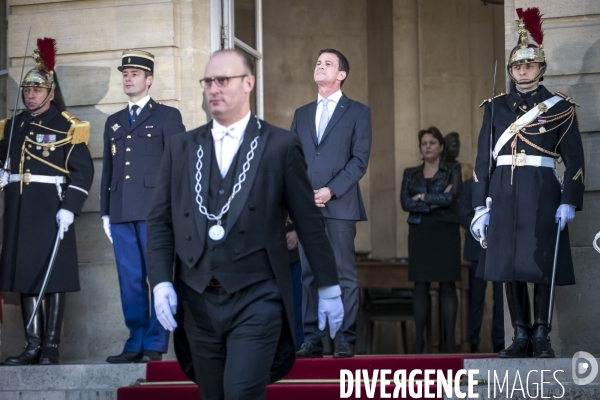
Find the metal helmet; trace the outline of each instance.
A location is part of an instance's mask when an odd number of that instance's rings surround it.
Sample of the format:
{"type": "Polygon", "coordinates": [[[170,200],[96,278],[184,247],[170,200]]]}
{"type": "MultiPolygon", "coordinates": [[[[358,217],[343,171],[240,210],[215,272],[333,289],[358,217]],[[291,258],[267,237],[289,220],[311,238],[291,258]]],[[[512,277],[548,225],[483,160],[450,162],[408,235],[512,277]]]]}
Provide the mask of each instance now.
{"type": "Polygon", "coordinates": [[[516,10],[519,20],[518,27],[519,39],[517,44],[510,53],[507,64],[507,71],[513,82],[518,83],[510,73],[511,66],[533,63],[541,63],[541,68],[540,72],[531,82],[543,79],[543,74],[545,73],[547,65],[543,45],[543,41],[544,35],[542,27],[542,16],[538,8],[535,7],[524,10],[520,8],[516,10]],[[528,36],[529,34],[538,45],[530,44],[528,36]]]}
{"type": "Polygon", "coordinates": [[[37,49],[34,50],[32,57],[36,63],[35,67],[26,74],[20,86],[23,88],[26,87],[40,87],[49,89],[48,94],[42,103],[36,108],[38,109],[42,108],[49,100],[56,88],[56,82],[54,69],[56,60],[56,40],[49,38],[37,39],[37,49]]]}

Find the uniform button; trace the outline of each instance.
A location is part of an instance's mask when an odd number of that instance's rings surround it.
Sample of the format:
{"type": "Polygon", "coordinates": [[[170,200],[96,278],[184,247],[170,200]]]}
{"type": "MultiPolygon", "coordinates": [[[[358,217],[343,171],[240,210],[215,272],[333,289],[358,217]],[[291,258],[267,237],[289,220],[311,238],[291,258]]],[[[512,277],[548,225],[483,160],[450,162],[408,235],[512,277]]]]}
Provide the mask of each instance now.
{"type": "Polygon", "coordinates": [[[239,232],[240,234],[244,234],[245,232],[245,230],[244,229],[240,229],[239,232]]]}
{"type": "Polygon", "coordinates": [[[213,247],[211,251],[214,252],[218,251],[217,250],[217,247],[213,247]]]}
{"type": "Polygon", "coordinates": [[[319,156],[320,156],[320,152],[317,152],[316,155],[319,156]]]}
{"type": "Polygon", "coordinates": [[[224,194],[224,190],[222,189],[220,189],[218,193],[220,194],[218,195],[220,195],[224,194]]]}
{"type": "Polygon", "coordinates": [[[147,135],[147,137],[151,137],[152,136],[149,132],[147,135]]]}
{"type": "Polygon", "coordinates": [[[189,217],[190,213],[189,212],[185,212],[184,215],[185,217],[189,217]]]}
{"type": "Polygon", "coordinates": [[[186,238],[189,242],[191,240],[191,236],[187,235],[189,236],[186,236],[186,238]]]}
{"type": "Polygon", "coordinates": [[[32,145],[30,144],[28,144],[28,148],[32,148],[32,145]]]}
{"type": "Polygon", "coordinates": [[[29,134],[29,135],[33,135],[34,133],[32,130],[29,134]]]}
{"type": "Polygon", "coordinates": [[[234,254],[239,255],[240,254],[240,250],[236,248],[234,251],[234,254]]]}
{"type": "Polygon", "coordinates": [[[130,162],[128,161],[126,161],[125,165],[130,165],[130,162]]]}
{"type": "Polygon", "coordinates": [[[524,104],[523,109],[527,109],[528,108],[526,104],[525,106],[524,104]]]}
{"type": "Polygon", "coordinates": [[[29,160],[32,158],[29,156],[27,156],[26,159],[29,160]]]}
{"type": "Polygon", "coordinates": [[[29,173],[30,171],[30,169],[26,169],[26,172],[29,173]]]}
{"type": "Polygon", "coordinates": [[[256,207],[252,204],[251,204],[248,206],[250,210],[254,210],[255,208],[256,207]]]}
{"type": "Polygon", "coordinates": [[[130,176],[128,175],[126,175],[125,179],[130,179],[130,176]]]}
{"type": "Polygon", "coordinates": [[[189,256],[191,257],[188,257],[188,261],[191,262],[193,261],[193,257],[189,256]]]}
{"type": "Polygon", "coordinates": [[[126,148],[126,151],[129,152],[131,151],[130,148],[126,148]]]}
{"type": "Polygon", "coordinates": [[[131,135],[127,135],[126,139],[127,137],[127,139],[131,139],[131,135]]]}

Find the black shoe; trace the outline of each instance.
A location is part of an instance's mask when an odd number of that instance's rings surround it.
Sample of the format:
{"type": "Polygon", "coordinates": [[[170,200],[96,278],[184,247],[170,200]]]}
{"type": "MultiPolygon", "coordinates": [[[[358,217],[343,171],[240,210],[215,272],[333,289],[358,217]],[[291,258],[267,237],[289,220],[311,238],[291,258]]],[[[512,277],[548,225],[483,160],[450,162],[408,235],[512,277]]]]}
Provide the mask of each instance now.
{"type": "Polygon", "coordinates": [[[554,358],[555,356],[554,350],[552,349],[549,334],[550,331],[546,325],[534,325],[532,336],[533,353],[533,357],[540,358],[554,358]]]}
{"type": "Polygon", "coordinates": [[[333,355],[334,358],[347,358],[354,357],[354,345],[348,342],[339,342],[336,347],[334,352],[333,355]]]}
{"type": "Polygon", "coordinates": [[[133,363],[138,362],[142,359],[143,355],[142,353],[128,352],[122,352],[121,354],[113,356],[110,356],[105,360],[109,363],[119,364],[128,363],[133,363]]]}
{"type": "Polygon", "coordinates": [[[146,363],[152,361],[162,361],[162,353],[155,351],[152,350],[148,350],[143,352],[143,356],[139,362],[142,363],[146,363]]]}
{"type": "Polygon", "coordinates": [[[31,365],[38,364],[40,356],[40,350],[39,346],[34,348],[26,348],[20,355],[13,357],[9,357],[4,361],[3,365],[10,366],[18,366],[31,365]]]}
{"type": "Polygon", "coordinates": [[[498,353],[498,358],[520,358],[531,357],[533,352],[531,340],[531,334],[529,329],[518,325],[515,329],[515,334],[512,345],[498,353]]]}
{"type": "Polygon", "coordinates": [[[296,352],[296,358],[323,358],[323,348],[314,344],[309,342],[302,343],[301,349],[296,352]]]}
{"type": "Polygon", "coordinates": [[[45,344],[42,350],[39,362],[40,365],[55,365],[59,364],[59,357],[58,344],[45,344]]]}

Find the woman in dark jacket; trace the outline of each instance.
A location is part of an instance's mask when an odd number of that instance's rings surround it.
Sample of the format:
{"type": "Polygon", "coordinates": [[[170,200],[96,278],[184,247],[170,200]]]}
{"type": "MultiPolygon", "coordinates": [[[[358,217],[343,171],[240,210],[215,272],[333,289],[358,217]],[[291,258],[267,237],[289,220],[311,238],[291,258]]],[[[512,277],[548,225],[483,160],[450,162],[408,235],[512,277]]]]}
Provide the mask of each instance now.
{"type": "Polygon", "coordinates": [[[403,210],[409,212],[409,236],[408,240],[409,254],[409,280],[415,283],[413,298],[413,311],[416,328],[416,338],[413,353],[422,353],[424,344],[423,336],[431,301],[429,293],[431,282],[440,282],[440,299],[446,339],[446,351],[450,353],[455,352],[455,338],[454,334],[458,302],[454,282],[460,280],[460,242],[458,208],[458,199],[462,183],[460,164],[441,162],[444,145],[443,137],[437,128],[431,127],[419,132],[418,136],[423,162],[420,166],[405,169],[400,196],[403,210]]]}

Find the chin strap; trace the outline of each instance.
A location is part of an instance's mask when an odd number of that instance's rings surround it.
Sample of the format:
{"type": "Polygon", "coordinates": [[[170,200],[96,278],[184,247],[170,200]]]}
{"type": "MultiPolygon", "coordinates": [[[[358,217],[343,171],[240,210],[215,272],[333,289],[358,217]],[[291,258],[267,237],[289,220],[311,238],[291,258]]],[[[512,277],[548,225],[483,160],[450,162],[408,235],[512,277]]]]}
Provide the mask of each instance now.
{"type": "Polygon", "coordinates": [[[516,85],[521,84],[525,84],[525,85],[533,83],[537,81],[539,85],[539,80],[543,75],[545,73],[546,67],[544,66],[540,71],[538,75],[533,79],[528,81],[522,82],[517,81],[512,75],[509,70],[509,74],[508,74],[511,79],[516,85]]]}

